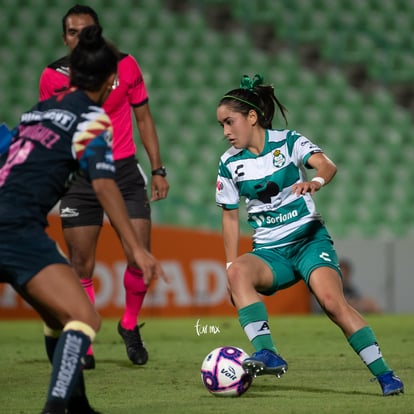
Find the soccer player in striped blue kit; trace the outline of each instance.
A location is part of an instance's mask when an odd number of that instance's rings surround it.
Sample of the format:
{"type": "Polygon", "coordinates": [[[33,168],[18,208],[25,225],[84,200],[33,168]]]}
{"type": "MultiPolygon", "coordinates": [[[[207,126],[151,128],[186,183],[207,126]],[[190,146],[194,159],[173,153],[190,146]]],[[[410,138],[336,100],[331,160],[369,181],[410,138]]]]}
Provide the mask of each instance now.
{"type": "Polygon", "coordinates": [[[388,365],[382,355],[374,333],[362,316],[347,302],[343,294],[341,273],[333,243],[320,215],[316,211],[312,195],[332,180],[337,170],[335,165],[318,146],[294,130],[272,130],[272,121],[277,107],[286,122],[285,109],[276,97],[272,85],[263,85],[263,76],[257,75],[252,79],[245,75],[241,81],[240,87],[225,94],[218,104],[217,118],[231,147],[221,156],[216,189],[216,202],[222,209],[222,232],[227,265],[228,286],[232,301],[237,309],[240,323],[256,351],[243,364],[244,369],[252,375],[270,374],[279,377],[287,371],[288,364],[280,355],[271,335],[266,308],[259,295],[271,295],[300,281],[304,281],[330,319],[342,330],[349,343],[381,385],[383,396],[404,393],[404,385],[388,365]],[[253,227],[253,250],[238,257],[239,227],[239,203],[241,197],[245,198],[249,224],[253,227]],[[307,179],[306,168],[315,170],[313,178],[307,179]]]}

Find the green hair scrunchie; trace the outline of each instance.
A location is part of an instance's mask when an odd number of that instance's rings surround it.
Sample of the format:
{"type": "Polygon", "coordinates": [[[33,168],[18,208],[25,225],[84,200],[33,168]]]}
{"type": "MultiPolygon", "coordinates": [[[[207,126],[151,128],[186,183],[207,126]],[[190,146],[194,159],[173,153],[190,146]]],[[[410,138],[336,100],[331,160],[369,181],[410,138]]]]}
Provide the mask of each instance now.
{"type": "MultiPolygon", "coordinates": [[[[241,79],[240,86],[241,89],[245,89],[250,91],[257,95],[257,93],[253,90],[257,86],[263,84],[263,76],[257,73],[252,79],[247,75],[243,75],[241,79]]],[[[264,116],[265,114],[263,110],[260,107],[249,101],[233,95],[224,95],[222,99],[227,98],[233,99],[240,102],[244,103],[254,108],[260,115],[264,116]]]]}
{"type": "Polygon", "coordinates": [[[263,84],[263,79],[264,81],[263,75],[259,74],[257,74],[252,78],[251,78],[247,75],[243,75],[240,82],[240,88],[245,89],[252,91],[257,86],[263,84]]]}

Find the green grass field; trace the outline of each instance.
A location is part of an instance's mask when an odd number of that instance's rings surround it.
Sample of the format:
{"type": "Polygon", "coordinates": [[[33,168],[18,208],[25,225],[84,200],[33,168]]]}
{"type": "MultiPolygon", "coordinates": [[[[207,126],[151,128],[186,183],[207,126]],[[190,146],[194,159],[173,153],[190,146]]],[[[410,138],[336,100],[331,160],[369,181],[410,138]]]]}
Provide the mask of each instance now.
{"type": "MultiPolygon", "coordinates": [[[[236,318],[221,318],[146,319],[142,333],[151,357],[148,364],[141,367],[130,364],[126,357],[124,345],[116,332],[117,321],[105,319],[94,346],[97,363],[96,370],[85,372],[89,397],[94,407],[105,414],[171,414],[244,413],[261,412],[291,414],[394,413],[403,414],[414,413],[414,315],[388,315],[367,317],[377,336],[383,353],[389,364],[405,382],[405,395],[383,398],[378,382],[370,382],[371,375],[349,346],[339,330],[325,316],[313,315],[300,317],[272,317],[270,321],[273,336],[282,355],[289,363],[289,372],[280,379],[266,376],[256,378],[247,393],[238,398],[214,397],[205,390],[200,380],[200,365],[206,354],[215,347],[223,345],[236,345],[251,353],[252,349],[240,327],[236,318]],[[195,326],[198,319],[200,325],[206,327],[207,333],[197,332],[195,326]]],[[[50,367],[43,347],[42,326],[39,321],[0,321],[0,412],[4,414],[39,413],[42,407],[49,378],[50,367]]]]}

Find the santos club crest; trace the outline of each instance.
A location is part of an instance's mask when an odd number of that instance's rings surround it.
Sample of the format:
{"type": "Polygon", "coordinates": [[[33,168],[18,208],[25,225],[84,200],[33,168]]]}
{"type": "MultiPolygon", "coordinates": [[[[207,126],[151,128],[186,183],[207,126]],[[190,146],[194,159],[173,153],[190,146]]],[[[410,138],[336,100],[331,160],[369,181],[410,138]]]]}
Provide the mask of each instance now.
{"type": "Polygon", "coordinates": [[[275,150],[273,153],[274,158],[273,159],[273,163],[275,167],[279,168],[283,166],[285,164],[286,160],[285,156],[282,154],[280,150],[275,150]]]}

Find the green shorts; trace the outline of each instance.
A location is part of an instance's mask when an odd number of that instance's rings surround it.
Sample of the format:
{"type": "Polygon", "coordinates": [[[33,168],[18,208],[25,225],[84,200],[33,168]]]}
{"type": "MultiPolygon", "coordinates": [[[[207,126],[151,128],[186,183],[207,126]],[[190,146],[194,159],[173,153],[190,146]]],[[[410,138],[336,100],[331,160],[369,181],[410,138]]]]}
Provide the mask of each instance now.
{"type": "Polygon", "coordinates": [[[317,225],[310,226],[311,231],[308,237],[297,242],[283,247],[271,248],[262,248],[256,249],[249,253],[256,256],[265,262],[272,270],[274,277],[272,286],[265,291],[259,292],[265,295],[271,295],[275,293],[279,290],[287,288],[302,280],[308,285],[311,273],[316,269],[320,267],[331,267],[337,271],[340,277],[339,263],[336,252],[333,246],[333,242],[328,232],[323,224],[317,225]]]}

